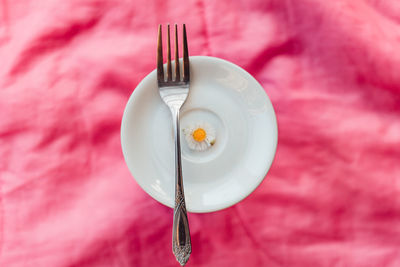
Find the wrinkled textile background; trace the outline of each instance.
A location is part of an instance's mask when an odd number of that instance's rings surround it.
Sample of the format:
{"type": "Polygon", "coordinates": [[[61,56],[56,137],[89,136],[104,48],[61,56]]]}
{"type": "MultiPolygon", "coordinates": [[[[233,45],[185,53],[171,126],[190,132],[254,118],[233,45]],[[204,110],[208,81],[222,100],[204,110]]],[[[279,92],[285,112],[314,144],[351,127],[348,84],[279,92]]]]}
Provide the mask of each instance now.
{"type": "Polygon", "coordinates": [[[172,210],[159,204],[140,189],[128,171],[120,147],[120,122],[125,105],[133,90],[143,77],[155,68],[156,35],[158,23],[187,23],[191,55],[208,55],[226,59],[246,69],[262,84],[275,106],[279,125],[279,144],[276,158],[267,178],[256,191],[241,203],[223,211],[207,214],[189,214],[194,251],[187,266],[400,266],[400,4],[397,0],[331,1],[309,0],[174,1],[78,0],[0,0],[0,267],[91,267],[178,266],[171,252],[172,210]]]}

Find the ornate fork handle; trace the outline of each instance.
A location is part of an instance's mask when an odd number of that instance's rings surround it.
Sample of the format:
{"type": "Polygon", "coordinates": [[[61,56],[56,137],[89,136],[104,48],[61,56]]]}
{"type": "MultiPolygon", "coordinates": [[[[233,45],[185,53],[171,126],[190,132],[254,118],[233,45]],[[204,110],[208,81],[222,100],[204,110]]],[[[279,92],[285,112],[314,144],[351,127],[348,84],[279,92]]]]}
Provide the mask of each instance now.
{"type": "Polygon", "coordinates": [[[180,139],[179,114],[179,109],[171,109],[173,120],[175,143],[175,168],[176,166],[175,174],[175,202],[173,222],[173,236],[172,240],[173,246],[173,252],[177,260],[182,266],[185,265],[188,260],[191,253],[191,242],[188,219],[187,215],[185,199],[184,194],[182,174],[181,156],[180,139]]]}

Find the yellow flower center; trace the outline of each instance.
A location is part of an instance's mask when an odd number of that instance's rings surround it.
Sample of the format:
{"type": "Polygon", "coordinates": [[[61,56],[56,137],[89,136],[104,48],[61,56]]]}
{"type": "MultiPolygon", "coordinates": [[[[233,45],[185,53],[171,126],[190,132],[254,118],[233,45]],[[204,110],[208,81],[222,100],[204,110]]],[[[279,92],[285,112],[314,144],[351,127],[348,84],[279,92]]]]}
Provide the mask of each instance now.
{"type": "Polygon", "coordinates": [[[206,137],[206,131],[204,129],[200,128],[199,128],[195,130],[194,130],[192,134],[193,137],[195,141],[200,142],[204,141],[206,137]]]}

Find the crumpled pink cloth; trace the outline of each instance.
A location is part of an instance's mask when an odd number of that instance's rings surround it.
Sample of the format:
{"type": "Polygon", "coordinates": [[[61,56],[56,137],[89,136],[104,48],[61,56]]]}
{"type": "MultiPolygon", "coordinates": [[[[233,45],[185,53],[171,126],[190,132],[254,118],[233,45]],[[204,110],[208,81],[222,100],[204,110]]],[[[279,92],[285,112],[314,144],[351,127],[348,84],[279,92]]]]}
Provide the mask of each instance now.
{"type": "Polygon", "coordinates": [[[391,266],[400,267],[400,5],[398,0],[332,1],[308,0],[172,1],[50,0],[0,0],[0,267],[90,267],[179,266],[171,251],[172,210],[158,203],[141,190],[129,173],[120,148],[120,122],[126,102],[135,87],[155,66],[157,24],[187,23],[190,54],[216,56],[237,64],[251,73],[265,88],[276,110],[279,128],[279,142],[276,158],[267,177],[258,189],[241,203],[222,211],[206,214],[189,214],[193,251],[187,266],[391,266]]]}

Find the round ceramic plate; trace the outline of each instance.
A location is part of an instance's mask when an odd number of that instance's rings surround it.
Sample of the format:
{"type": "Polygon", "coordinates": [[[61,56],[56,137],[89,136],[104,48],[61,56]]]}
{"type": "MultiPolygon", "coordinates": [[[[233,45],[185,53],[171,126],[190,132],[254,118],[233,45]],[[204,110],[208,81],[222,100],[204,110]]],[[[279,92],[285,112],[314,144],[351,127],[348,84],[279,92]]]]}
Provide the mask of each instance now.
{"type": "MultiPolygon", "coordinates": [[[[277,125],[273,106],[260,84],[248,73],[236,65],[227,61],[212,57],[197,56],[190,58],[191,79],[189,96],[181,110],[180,120],[181,124],[181,131],[196,124],[207,124],[215,130],[215,144],[204,151],[194,151],[189,146],[181,132],[182,159],[184,186],[187,209],[192,212],[209,212],[223,209],[239,202],[251,193],[261,183],[268,171],[274,158],[277,144],[277,125]]],[[[174,144],[171,113],[160,97],[157,86],[155,70],[143,79],[131,95],[124,112],[121,129],[121,140],[124,157],[130,171],[137,182],[151,197],[172,208],[174,204],[174,185],[175,177],[174,144]]]]}

